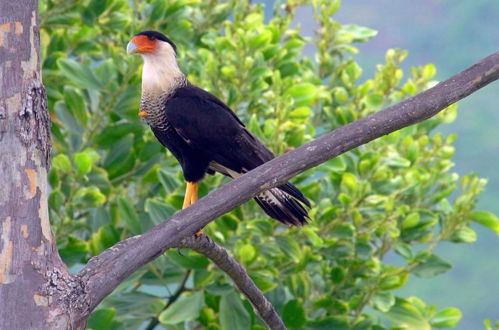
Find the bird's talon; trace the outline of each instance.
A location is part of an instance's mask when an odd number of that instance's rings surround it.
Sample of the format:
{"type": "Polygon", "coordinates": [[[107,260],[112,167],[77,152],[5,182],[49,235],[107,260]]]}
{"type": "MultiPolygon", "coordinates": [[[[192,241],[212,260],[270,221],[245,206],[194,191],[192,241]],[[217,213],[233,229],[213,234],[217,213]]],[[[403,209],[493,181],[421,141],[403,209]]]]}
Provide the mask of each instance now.
{"type": "Polygon", "coordinates": [[[202,236],[203,235],[203,231],[201,228],[199,231],[195,233],[195,237],[198,238],[202,236]]]}
{"type": "Polygon", "coordinates": [[[148,115],[146,111],[141,110],[139,113],[139,116],[143,118],[147,118],[148,115]]]}

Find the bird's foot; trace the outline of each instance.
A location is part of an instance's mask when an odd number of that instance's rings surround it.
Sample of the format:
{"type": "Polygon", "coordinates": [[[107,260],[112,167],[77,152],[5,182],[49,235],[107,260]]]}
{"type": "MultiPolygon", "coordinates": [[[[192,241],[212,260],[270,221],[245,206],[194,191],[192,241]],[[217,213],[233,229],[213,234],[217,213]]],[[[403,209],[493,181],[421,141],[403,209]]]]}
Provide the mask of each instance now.
{"type": "Polygon", "coordinates": [[[139,116],[143,118],[147,118],[148,115],[146,111],[142,110],[139,112],[139,116]]]}
{"type": "Polygon", "coordinates": [[[200,229],[199,231],[195,233],[195,237],[198,238],[200,238],[203,234],[203,232],[204,234],[203,229],[200,229]]]}

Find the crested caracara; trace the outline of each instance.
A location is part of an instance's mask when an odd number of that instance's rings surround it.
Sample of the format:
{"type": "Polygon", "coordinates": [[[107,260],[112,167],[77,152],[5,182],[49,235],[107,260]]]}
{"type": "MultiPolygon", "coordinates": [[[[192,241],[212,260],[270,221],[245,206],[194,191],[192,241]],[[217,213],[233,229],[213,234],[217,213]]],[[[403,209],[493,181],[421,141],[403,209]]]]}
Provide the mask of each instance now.
{"type": "MultiPolygon", "coordinates": [[[[140,54],[144,61],[142,76],[142,95],[139,115],[145,119],[160,143],[170,150],[180,163],[187,186],[183,208],[187,207],[198,199],[198,182],[203,179],[206,173],[213,174],[217,172],[232,178],[239,176],[274,158],[273,154],[252,134],[226,104],[210,93],[190,83],[179,68],[176,58],[176,45],[163,34],[155,31],[144,31],[134,36],[127,46],[127,54],[140,54]]],[[[255,200],[269,216],[285,224],[301,226],[307,223],[308,214],[303,205],[310,206],[309,200],[290,182],[256,195],[255,200]]]]}

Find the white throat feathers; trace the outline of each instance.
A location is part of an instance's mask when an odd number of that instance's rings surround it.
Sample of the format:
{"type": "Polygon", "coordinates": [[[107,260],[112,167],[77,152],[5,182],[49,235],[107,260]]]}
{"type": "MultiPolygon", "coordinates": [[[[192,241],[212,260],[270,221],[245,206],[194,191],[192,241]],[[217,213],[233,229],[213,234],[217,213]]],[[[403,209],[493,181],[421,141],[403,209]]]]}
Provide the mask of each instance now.
{"type": "Polygon", "coordinates": [[[145,53],[141,54],[144,61],[142,76],[142,93],[145,94],[155,95],[162,94],[169,94],[186,82],[186,80],[178,65],[174,49],[168,42],[158,41],[157,50],[153,53],[145,53]]]}

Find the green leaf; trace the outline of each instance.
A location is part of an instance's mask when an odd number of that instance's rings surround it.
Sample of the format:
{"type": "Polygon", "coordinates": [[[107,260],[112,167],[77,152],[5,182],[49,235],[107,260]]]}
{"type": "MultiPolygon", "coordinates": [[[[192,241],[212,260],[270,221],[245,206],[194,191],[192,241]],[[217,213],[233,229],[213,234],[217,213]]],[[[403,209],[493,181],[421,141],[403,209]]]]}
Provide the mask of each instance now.
{"type": "Polygon", "coordinates": [[[83,10],[81,15],[83,23],[88,26],[93,26],[95,22],[96,18],[96,16],[94,12],[89,9],[91,8],[87,8],[83,10]]]}
{"type": "Polygon", "coordinates": [[[49,204],[50,208],[55,209],[53,210],[58,210],[62,208],[64,204],[65,200],[65,196],[58,190],[52,190],[49,196],[49,204]]]}
{"type": "Polygon", "coordinates": [[[307,227],[309,226],[301,228],[301,229],[313,246],[318,247],[322,246],[324,243],[323,239],[310,227],[307,227]]]}
{"type": "Polygon", "coordinates": [[[102,84],[98,80],[90,68],[82,64],[71,59],[58,59],[58,65],[62,73],[77,86],[95,90],[102,90],[102,84]]]}
{"type": "Polygon", "coordinates": [[[116,315],[116,310],[113,308],[101,308],[93,312],[90,317],[87,324],[87,329],[98,330],[117,329],[120,323],[113,321],[113,320],[116,315]]]}
{"type": "Polygon", "coordinates": [[[165,220],[172,216],[177,210],[171,205],[159,200],[155,199],[147,199],[145,205],[145,210],[149,215],[153,223],[157,225],[161,223],[165,220]]]}
{"type": "MultiPolygon", "coordinates": [[[[140,292],[136,291],[128,292],[123,292],[118,288],[113,294],[106,298],[106,301],[117,310],[118,317],[122,320],[125,319],[121,316],[126,314],[126,318],[132,317],[136,315],[140,315],[142,324],[144,318],[159,315],[164,305],[163,303],[159,309],[155,314],[153,308],[157,307],[152,304],[158,303],[158,297],[140,292]]],[[[129,285],[136,282],[131,277],[130,281],[129,285]]],[[[121,286],[126,290],[124,285],[121,286]]],[[[134,276],[138,276],[137,272],[134,276]]],[[[126,328],[125,326],[120,329],[126,328]]]]}
{"type": "Polygon", "coordinates": [[[54,24],[55,25],[62,25],[73,26],[73,25],[75,21],[80,19],[80,16],[78,12],[68,12],[70,13],[61,14],[50,17],[48,17],[47,22],[48,25],[54,24]]]}
{"type": "Polygon", "coordinates": [[[68,133],[76,138],[76,141],[72,141],[73,146],[78,146],[81,140],[81,136],[84,130],[80,124],[73,115],[67,108],[65,104],[61,102],[57,102],[55,105],[55,111],[56,117],[62,124],[62,128],[68,133]]]}
{"type": "Polygon", "coordinates": [[[74,162],[75,162],[78,174],[83,175],[85,175],[91,171],[93,163],[91,157],[85,152],[79,152],[81,153],[76,153],[74,156],[74,162]]]}
{"type": "Polygon", "coordinates": [[[361,77],[362,73],[362,69],[356,62],[352,60],[347,65],[342,73],[342,78],[345,82],[347,84],[351,84],[353,83],[361,77]]]}
{"type": "Polygon", "coordinates": [[[127,199],[120,197],[118,200],[118,206],[121,218],[124,220],[128,227],[128,228],[133,235],[136,235],[142,233],[142,227],[138,215],[133,206],[131,202],[127,199]]]}
{"type": "Polygon", "coordinates": [[[347,33],[351,36],[353,42],[363,42],[367,41],[373,37],[377,35],[377,31],[369,28],[356,25],[352,24],[346,24],[341,27],[341,30],[347,33]]]}
{"type": "Polygon", "coordinates": [[[207,286],[215,277],[215,272],[207,270],[208,269],[196,269],[194,272],[193,280],[194,282],[195,288],[203,288],[207,286]]]}
{"type": "Polygon", "coordinates": [[[408,274],[406,273],[401,273],[401,274],[390,276],[383,279],[379,285],[380,289],[385,290],[391,290],[399,288],[405,285],[408,279],[408,274]]]}
{"type": "Polygon", "coordinates": [[[415,212],[414,212],[410,214],[403,220],[402,225],[402,229],[409,229],[417,226],[419,223],[420,218],[419,213],[415,212]]]}
{"type": "Polygon", "coordinates": [[[338,156],[326,162],[325,164],[331,172],[342,172],[346,170],[347,166],[343,159],[343,157],[339,156],[338,156]]]}
{"type": "Polygon", "coordinates": [[[301,327],[305,325],[306,321],[305,311],[302,303],[295,299],[289,301],[284,307],[282,314],[283,321],[287,327],[292,328],[297,328],[301,327]]]}
{"type": "Polygon", "coordinates": [[[295,105],[299,107],[311,105],[316,99],[318,94],[318,90],[316,86],[312,84],[308,83],[298,84],[294,85],[286,91],[286,95],[290,96],[295,100],[295,105]]]}
{"type": "Polygon", "coordinates": [[[88,255],[89,251],[87,242],[84,241],[73,235],[68,235],[67,242],[63,248],[59,248],[59,253],[65,263],[69,266],[78,263],[82,262],[82,259],[88,255]]]}
{"type": "Polygon", "coordinates": [[[420,264],[413,269],[412,273],[419,277],[426,278],[430,278],[438,275],[444,273],[452,268],[452,265],[448,262],[440,257],[434,254],[432,254],[426,261],[420,264]]]}
{"type": "Polygon", "coordinates": [[[293,110],[289,115],[290,118],[295,119],[302,120],[307,119],[311,116],[312,112],[310,108],[309,107],[301,106],[303,107],[299,107],[293,110]]]}
{"type": "Polygon", "coordinates": [[[394,248],[396,253],[400,255],[405,259],[411,259],[413,258],[413,254],[412,249],[410,245],[402,242],[398,242],[395,246],[394,248]]]}
{"type": "Polygon", "coordinates": [[[345,103],[349,101],[349,95],[347,91],[344,87],[336,87],[332,90],[334,91],[333,93],[334,97],[337,101],[345,103]]]}
{"type": "Polygon", "coordinates": [[[245,308],[238,293],[234,292],[227,295],[222,296],[220,300],[220,323],[223,330],[243,330],[250,329],[251,321],[250,316],[248,312],[245,308]]]}
{"type": "Polygon", "coordinates": [[[358,186],[358,182],[357,177],[353,174],[349,172],[345,172],[347,173],[343,173],[341,177],[341,184],[344,186],[349,187],[347,188],[351,191],[355,191],[358,186]]]}
{"type": "Polygon", "coordinates": [[[340,283],[344,280],[345,276],[345,272],[343,268],[337,266],[332,268],[330,274],[331,280],[336,284],[340,283]]]}
{"type": "Polygon", "coordinates": [[[388,157],[385,160],[385,161],[387,165],[393,168],[406,168],[410,167],[411,163],[410,161],[402,157],[393,155],[394,156],[388,157]]]}
{"type": "Polygon", "coordinates": [[[96,255],[105,249],[109,248],[120,240],[120,238],[116,230],[110,225],[100,226],[97,232],[93,233],[89,242],[89,247],[92,254],[96,255]]]}
{"type": "Polygon", "coordinates": [[[123,138],[112,146],[107,155],[104,162],[103,167],[107,169],[110,179],[117,177],[126,173],[133,168],[134,163],[136,158],[132,152],[131,153],[133,142],[133,134],[129,134],[123,138]]]}
{"type": "Polygon", "coordinates": [[[106,196],[102,193],[98,187],[94,186],[89,186],[91,187],[86,187],[78,189],[76,193],[74,198],[76,203],[77,202],[87,204],[93,207],[101,205],[106,201],[106,196]]]}
{"type": "Polygon", "coordinates": [[[62,171],[67,173],[71,172],[71,171],[73,167],[67,155],[63,154],[59,154],[53,158],[52,161],[52,165],[55,169],[62,170],[62,171]]]}
{"type": "Polygon", "coordinates": [[[307,322],[307,329],[314,330],[332,330],[330,329],[339,330],[348,330],[353,329],[349,326],[349,322],[347,318],[341,316],[339,317],[330,317],[320,320],[315,320],[307,322]]]}
{"type": "Polygon", "coordinates": [[[270,31],[263,31],[263,32],[256,35],[256,37],[249,41],[249,45],[254,49],[260,48],[260,47],[269,43],[272,37],[270,31]]]}
{"type": "Polygon", "coordinates": [[[342,223],[335,227],[331,230],[331,235],[332,235],[337,238],[343,239],[343,238],[347,239],[352,238],[355,234],[355,228],[352,224],[346,223],[342,223]]]}
{"type": "Polygon", "coordinates": [[[86,112],[85,103],[84,97],[81,92],[77,89],[71,86],[64,86],[64,98],[67,107],[78,121],[84,128],[86,125],[88,120],[88,116],[86,112]]]}
{"type": "Polygon", "coordinates": [[[448,307],[443,309],[435,314],[430,320],[431,326],[438,328],[455,328],[462,318],[462,314],[460,310],[452,307],[448,307]]]}
{"type": "Polygon", "coordinates": [[[452,233],[450,239],[452,242],[461,243],[472,243],[476,241],[477,239],[477,235],[474,229],[471,228],[467,226],[465,226],[461,228],[452,233]]]}
{"type": "Polygon", "coordinates": [[[256,250],[254,246],[250,244],[245,244],[240,247],[237,251],[237,252],[240,257],[241,261],[245,264],[249,263],[249,262],[253,261],[257,254],[256,250]]]}
{"type": "Polygon", "coordinates": [[[233,286],[229,284],[225,283],[222,284],[216,283],[206,287],[206,291],[210,294],[216,296],[224,296],[234,292],[233,286]]]}
{"type": "Polygon", "coordinates": [[[485,327],[485,330],[495,330],[499,329],[499,321],[495,321],[493,325],[491,321],[492,320],[486,319],[483,323],[485,327]]]}
{"type": "Polygon", "coordinates": [[[431,63],[426,65],[425,65],[423,69],[422,76],[425,80],[429,80],[435,76],[436,72],[436,68],[433,63],[432,65],[431,63]]]}
{"type": "Polygon", "coordinates": [[[92,10],[97,17],[101,15],[104,12],[108,5],[108,0],[91,0],[90,5],[87,7],[92,10]]]}
{"type": "Polygon", "coordinates": [[[159,315],[159,319],[160,323],[167,325],[172,325],[188,321],[194,320],[198,318],[202,309],[204,305],[204,293],[201,291],[187,296],[183,296],[180,298],[159,315]]]}
{"type": "Polygon", "coordinates": [[[134,125],[127,123],[123,123],[119,124],[111,124],[107,126],[105,130],[101,131],[94,139],[95,143],[102,148],[115,148],[117,147],[116,143],[119,141],[120,144],[124,144],[123,147],[129,147],[125,150],[129,152],[133,140],[133,136],[127,137],[127,135],[132,132],[135,133],[140,134],[141,130],[138,129],[136,125],[134,125]]]}
{"type": "Polygon", "coordinates": [[[250,119],[248,126],[249,130],[254,134],[261,138],[264,137],[264,132],[263,132],[257,117],[255,114],[253,114],[250,119]]]}
{"type": "Polygon", "coordinates": [[[383,101],[384,101],[384,97],[382,93],[374,93],[368,95],[366,101],[368,106],[372,108],[376,108],[382,105],[383,101]]]}
{"type": "Polygon", "coordinates": [[[172,193],[177,187],[181,185],[181,184],[174,174],[168,172],[164,170],[159,170],[158,172],[158,176],[161,183],[165,189],[168,194],[172,193]]]}
{"type": "Polygon", "coordinates": [[[301,250],[297,242],[292,237],[288,236],[277,236],[276,240],[279,246],[286,256],[291,259],[294,263],[298,263],[300,261],[301,257],[301,250]]]}
{"type": "Polygon", "coordinates": [[[256,285],[261,291],[265,293],[272,290],[277,287],[277,283],[272,281],[273,279],[272,277],[266,276],[256,273],[254,274],[250,274],[251,278],[252,278],[256,285]]]}
{"type": "Polygon", "coordinates": [[[389,322],[394,326],[409,329],[427,330],[431,330],[431,327],[429,323],[420,312],[418,308],[412,305],[408,300],[402,299],[397,298],[394,306],[386,313],[384,315],[389,322]]]}
{"type": "Polygon", "coordinates": [[[194,255],[190,254],[186,255],[182,254],[175,250],[168,251],[168,256],[172,262],[181,267],[188,269],[206,269],[209,264],[209,260],[205,257],[201,255],[194,255]]]}
{"type": "Polygon", "coordinates": [[[497,234],[499,235],[499,220],[493,213],[486,211],[473,211],[470,216],[472,220],[492,230],[497,234]]]}
{"type": "Polygon", "coordinates": [[[395,303],[395,298],[391,292],[386,291],[384,292],[377,292],[373,297],[372,301],[376,309],[382,312],[388,312],[395,303]]]}

